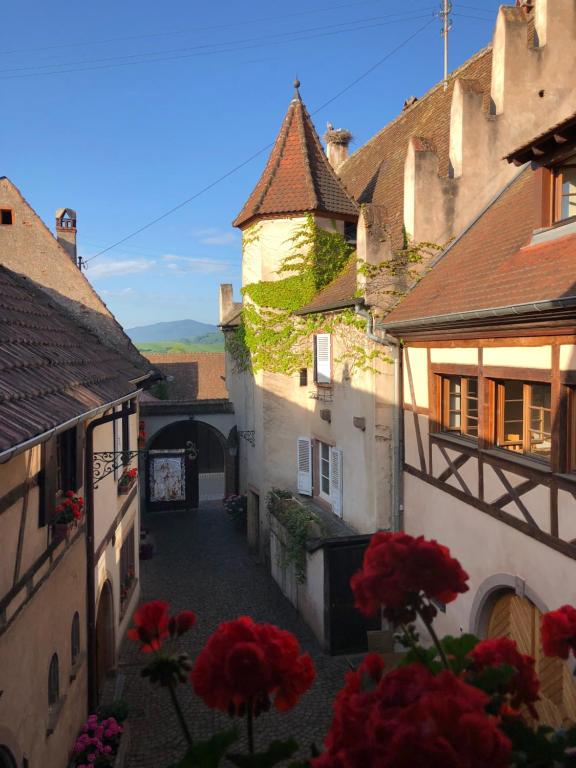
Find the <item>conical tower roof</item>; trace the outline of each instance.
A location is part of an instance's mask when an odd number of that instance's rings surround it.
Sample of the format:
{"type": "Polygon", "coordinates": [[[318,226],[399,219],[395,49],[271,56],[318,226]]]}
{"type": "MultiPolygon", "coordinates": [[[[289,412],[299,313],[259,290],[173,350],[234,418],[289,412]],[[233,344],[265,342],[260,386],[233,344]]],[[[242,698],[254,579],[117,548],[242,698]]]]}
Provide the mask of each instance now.
{"type": "Polygon", "coordinates": [[[232,224],[241,228],[254,218],[272,215],[312,212],[324,213],[353,221],[358,215],[358,208],[328,161],[310,117],[299,95],[299,81],[295,81],[296,90],[263,173],[248,200],[232,224]]]}

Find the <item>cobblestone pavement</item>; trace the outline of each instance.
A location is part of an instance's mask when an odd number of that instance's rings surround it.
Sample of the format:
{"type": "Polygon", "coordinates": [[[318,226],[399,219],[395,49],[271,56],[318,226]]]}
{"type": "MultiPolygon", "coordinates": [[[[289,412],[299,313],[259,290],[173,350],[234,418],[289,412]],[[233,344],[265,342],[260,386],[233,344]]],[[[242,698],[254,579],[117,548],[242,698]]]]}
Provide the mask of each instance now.
{"type": "MultiPolygon", "coordinates": [[[[247,550],[245,537],[217,504],[210,504],[197,511],[171,512],[150,516],[143,524],[151,530],[157,544],[157,552],[153,559],[141,563],[142,600],[167,599],[173,612],[190,608],[198,613],[197,625],[178,642],[193,658],[219,623],[247,613],[257,621],[270,622],[293,632],[313,658],[318,673],[315,683],[296,708],[288,713],[266,713],[256,720],[256,746],[264,746],[273,738],[285,738],[294,734],[305,750],[313,742],[321,745],[331,717],[331,701],[341,686],[348,663],[344,657],[330,657],[322,653],[312,634],[263,566],[256,563],[247,550]]],[[[128,768],[166,768],[183,754],[184,747],[167,692],[152,686],[139,673],[144,658],[133,641],[124,640],[119,667],[119,687],[123,686],[122,696],[130,706],[131,747],[128,768]]],[[[195,739],[207,738],[214,730],[231,727],[231,721],[226,715],[210,710],[195,696],[190,685],[180,687],[179,694],[195,739]]],[[[244,729],[244,721],[238,721],[239,728],[244,729]]]]}

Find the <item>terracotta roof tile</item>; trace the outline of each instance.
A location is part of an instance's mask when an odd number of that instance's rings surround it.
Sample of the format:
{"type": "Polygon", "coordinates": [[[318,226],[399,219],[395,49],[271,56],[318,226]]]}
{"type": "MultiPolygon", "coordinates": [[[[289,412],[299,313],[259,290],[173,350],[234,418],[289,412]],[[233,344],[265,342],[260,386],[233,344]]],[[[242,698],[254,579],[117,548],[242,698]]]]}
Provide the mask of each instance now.
{"type": "Polygon", "coordinates": [[[173,377],[173,381],[166,381],[169,401],[187,401],[222,399],[228,399],[228,394],[225,381],[225,357],[223,352],[200,352],[196,353],[184,353],[148,354],[147,359],[166,376],[173,377]]]}
{"type": "Polygon", "coordinates": [[[351,195],[359,203],[372,203],[387,207],[390,231],[394,248],[400,247],[402,243],[404,176],[404,165],[409,141],[416,137],[427,146],[433,146],[438,154],[440,174],[448,175],[449,167],[450,119],[452,95],[456,79],[464,79],[466,89],[473,89],[484,93],[487,107],[489,95],[492,60],[492,48],[487,47],[471,58],[450,76],[447,91],[441,82],[406,110],[348,158],[338,169],[340,177],[351,195]]]}
{"type": "Polygon", "coordinates": [[[264,171],[248,200],[234,221],[234,226],[241,227],[256,217],[270,215],[310,212],[314,211],[335,214],[352,219],[358,216],[358,209],[328,161],[308,112],[297,94],[291,102],[279,134],[270,155],[264,171]]]}
{"type": "Polygon", "coordinates": [[[528,167],[512,182],[452,247],[448,249],[432,269],[386,318],[385,325],[390,327],[408,320],[422,319],[424,328],[428,317],[496,308],[576,296],[576,235],[570,234],[531,244],[534,227],[534,172],[528,167]]]}
{"type": "Polygon", "coordinates": [[[136,391],[130,380],[141,373],[129,360],[102,344],[96,336],[82,327],[45,294],[44,290],[31,280],[0,266],[0,451],[4,451],[81,415],[136,391]]]}
{"type": "Polygon", "coordinates": [[[341,273],[330,283],[317,294],[310,302],[294,314],[306,314],[331,309],[335,309],[354,305],[357,288],[356,256],[354,255],[341,273]]]}

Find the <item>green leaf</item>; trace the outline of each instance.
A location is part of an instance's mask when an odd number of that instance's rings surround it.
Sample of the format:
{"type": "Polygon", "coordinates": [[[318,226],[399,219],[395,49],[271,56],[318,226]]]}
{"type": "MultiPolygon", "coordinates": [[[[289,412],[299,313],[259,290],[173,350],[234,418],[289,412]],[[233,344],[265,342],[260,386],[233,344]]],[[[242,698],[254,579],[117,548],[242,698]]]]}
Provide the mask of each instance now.
{"type": "Polygon", "coordinates": [[[441,642],[442,647],[448,658],[452,669],[458,675],[472,663],[469,657],[470,652],[475,648],[479,641],[477,637],[471,634],[464,634],[458,637],[448,636],[444,637],[441,642]]]}
{"type": "Polygon", "coordinates": [[[183,759],[178,763],[169,768],[218,768],[227,750],[238,738],[238,734],[236,730],[231,730],[217,733],[209,740],[195,743],[187,752],[183,759]]]}
{"type": "Polygon", "coordinates": [[[298,750],[298,745],[295,740],[291,739],[287,741],[273,741],[266,752],[252,755],[244,755],[236,754],[228,755],[227,758],[231,763],[239,768],[271,768],[281,762],[290,758],[298,750]]]}

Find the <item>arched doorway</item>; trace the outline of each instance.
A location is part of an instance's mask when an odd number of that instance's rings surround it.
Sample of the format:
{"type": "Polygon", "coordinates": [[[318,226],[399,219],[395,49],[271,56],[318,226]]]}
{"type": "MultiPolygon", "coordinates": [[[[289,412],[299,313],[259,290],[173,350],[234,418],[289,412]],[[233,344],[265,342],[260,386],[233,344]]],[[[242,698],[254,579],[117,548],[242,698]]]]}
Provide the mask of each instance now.
{"type": "Polygon", "coordinates": [[[207,501],[220,500],[225,496],[226,480],[227,439],[216,428],[204,422],[189,419],[177,421],[166,426],[152,437],[148,446],[147,477],[147,499],[149,508],[158,509],[197,508],[199,504],[207,501]],[[188,450],[191,446],[195,449],[192,453],[188,450]]]}
{"type": "Polygon", "coordinates": [[[549,658],[544,655],[541,645],[541,612],[531,601],[510,591],[501,591],[494,595],[488,618],[487,635],[490,638],[505,636],[515,640],[520,652],[533,656],[536,661],[536,671],[541,683],[540,696],[541,700],[536,706],[541,722],[557,728],[570,722],[576,722],[576,687],[568,665],[560,659],[549,658]]]}
{"type": "Polygon", "coordinates": [[[108,579],[102,588],[98,605],[96,625],[96,667],[98,694],[99,697],[104,687],[107,674],[114,668],[115,661],[114,615],[112,589],[108,579]]]}
{"type": "Polygon", "coordinates": [[[17,764],[12,754],[8,748],[0,744],[0,768],[17,768],[17,764]]]}

